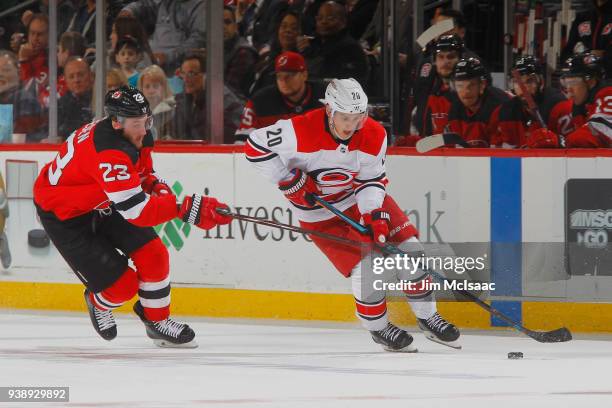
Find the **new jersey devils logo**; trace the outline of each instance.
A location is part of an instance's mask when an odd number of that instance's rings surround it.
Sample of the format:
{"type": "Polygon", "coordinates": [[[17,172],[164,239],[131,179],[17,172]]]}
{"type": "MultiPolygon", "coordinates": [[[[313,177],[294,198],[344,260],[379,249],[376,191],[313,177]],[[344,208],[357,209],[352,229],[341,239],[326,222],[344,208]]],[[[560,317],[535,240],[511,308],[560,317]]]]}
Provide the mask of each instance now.
{"type": "Polygon", "coordinates": [[[122,94],[121,91],[116,91],[112,94],[112,98],[117,99],[119,99],[120,98],[122,94]]]}
{"type": "Polygon", "coordinates": [[[288,60],[287,56],[283,56],[279,58],[278,65],[282,67],[283,66],[285,66],[288,60]]]}

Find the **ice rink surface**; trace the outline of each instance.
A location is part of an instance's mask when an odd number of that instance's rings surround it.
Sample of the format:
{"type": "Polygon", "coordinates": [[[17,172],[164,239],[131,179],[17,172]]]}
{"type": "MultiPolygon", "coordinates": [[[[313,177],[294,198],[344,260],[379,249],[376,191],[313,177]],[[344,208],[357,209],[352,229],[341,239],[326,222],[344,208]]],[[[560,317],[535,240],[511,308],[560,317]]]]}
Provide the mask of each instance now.
{"type": "Polygon", "coordinates": [[[493,333],[469,332],[462,336],[463,350],[455,350],[427,341],[421,333],[415,334],[416,354],[388,353],[372,342],[367,332],[353,325],[302,325],[280,322],[186,319],[195,330],[200,347],[196,349],[157,349],[144,334],[144,328],[135,316],[118,315],[118,338],[108,343],[97,336],[85,314],[52,314],[0,311],[0,386],[70,386],[70,403],[0,403],[4,407],[68,406],[73,407],[189,407],[200,406],[223,407],[451,407],[485,407],[489,408],[516,407],[612,407],[612,339],[608,337],[581,338],[565,344],[541,344],[512,332],[493,333]],[[524,352],[523,360],[507,360],[507,354],[510,350],[524,352]]]}

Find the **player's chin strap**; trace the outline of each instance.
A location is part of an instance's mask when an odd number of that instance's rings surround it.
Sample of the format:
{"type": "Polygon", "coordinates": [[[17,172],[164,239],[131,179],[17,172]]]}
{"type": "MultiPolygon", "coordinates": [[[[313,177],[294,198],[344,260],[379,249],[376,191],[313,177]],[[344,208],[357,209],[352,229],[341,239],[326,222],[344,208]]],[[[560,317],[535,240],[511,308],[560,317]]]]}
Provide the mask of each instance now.
{"type": "MultiPolygon", "coordinates": [[[[506,322],[514,328],[539,342],[546,343],[565,342],[571,340],[572,336],[569,330],[565,327],[550,331],[544,332],[534,331],[526,328],[483,301],[469,291],[463,290],[456,290],[456,292],[474,302],[493,315],[506,322]]],[[[309,193],[312,199],[330,211],[352,227],[361,234],[369,234],[369,229],[351,218],[319,196],[309,193]]],[[[410,255],[394,245],[387,243],[378,245],[382,251],[390,254],[410,255]]],[[[435,271],[428,269],[427,272],[433,277],[441,281],[449,281],[446,277],[435,271]]]]}

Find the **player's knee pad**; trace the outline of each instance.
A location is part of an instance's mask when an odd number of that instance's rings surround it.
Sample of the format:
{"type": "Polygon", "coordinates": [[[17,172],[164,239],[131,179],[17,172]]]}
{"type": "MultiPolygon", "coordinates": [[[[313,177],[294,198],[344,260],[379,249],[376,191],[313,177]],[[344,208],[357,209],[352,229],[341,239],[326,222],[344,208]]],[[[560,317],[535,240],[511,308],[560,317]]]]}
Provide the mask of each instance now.
{"type": "Polygon", "coordinates": [[[93,296],[95,302],[98,307],[105,309],[113,309],[120,306],[135,296],[138,291],[138,280],[136,272],[128,266],[124,273],[110,286],[100,292],[94,293],[93,296]]]}
{"type": "Polygon", "coordinates": [[[161,281],[167,278],[169,273],[169,254],[161,239],[156,238],[132,253],[130,256],[133,261],[137,271],[138,277],[141,281],[150,282],[154,282],[161,281]]]}

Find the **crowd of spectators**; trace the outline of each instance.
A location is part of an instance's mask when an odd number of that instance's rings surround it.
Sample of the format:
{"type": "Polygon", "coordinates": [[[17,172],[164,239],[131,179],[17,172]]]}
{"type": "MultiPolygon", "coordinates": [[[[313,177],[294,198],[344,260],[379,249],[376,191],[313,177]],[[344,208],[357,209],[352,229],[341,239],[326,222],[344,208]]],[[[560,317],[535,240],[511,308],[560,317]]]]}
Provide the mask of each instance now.
{"type": "MultiPolygon", "coordinates": [[[[158,140],[206,140],[206,49],[205,0],[108,0],[104,12],[109,44],[104,61],[95,61],[96,4],[94,0],[58,0],[58,39],[49,39],[48,0],[41,0],[14,15],[16,23],[3,34],[5,49],[0,49],[0,143],[9,143],[13,134],[25,134],[28,143],[48,142],[49,80],[49,41],[57,41],[58,138],[65,140],[75,129],[92,120],[95,112],[94,73],[96,64],[105,64],[107,90],[126,84],[139,88],[149,100],[154,118],[154,137],[158,140]]],[[[466,20],[460,10],[438,8],[430,24],[451,18],[455,27],[420,50],[410,43],[400,34],[401,52],[393,58],[399,64],[402,84],[409,84],[410,95],[403,107],[412,125],[393,141],[400,146],[412,146],[422,137],[441,132],[456,132],[474,147],[612,147],[612,91],[605,79],[610,73],[610,46],[612,39],[612,0],[594,0],[593,12],[578,15],[563,53],[561,88],[545,84],[544,66],[533,56],[519,56],[512,67],[520,73],[506,90],[494,87],[486,62],[465,45],[466,20]],[[527,92],[537,102],[538,114],[527,105],[527,92]]],[[[355,77],[370,95],[378,93],[381,85],[382,0],[225,0],[223,9],[224,143],[242,143],[252,129],[317,108],[328,79],[355,77]]],[[[408,11],[404,12],[400,32],[410,31],[408,11]]]]}

